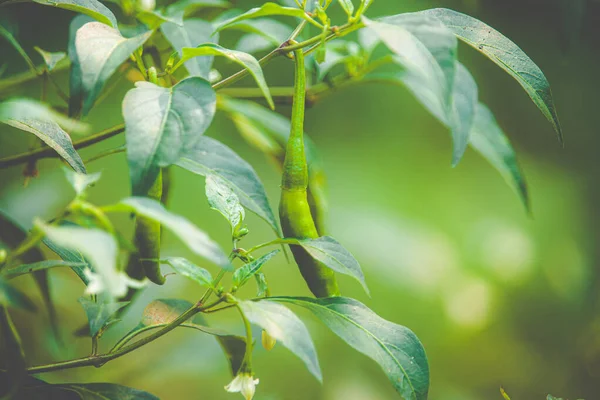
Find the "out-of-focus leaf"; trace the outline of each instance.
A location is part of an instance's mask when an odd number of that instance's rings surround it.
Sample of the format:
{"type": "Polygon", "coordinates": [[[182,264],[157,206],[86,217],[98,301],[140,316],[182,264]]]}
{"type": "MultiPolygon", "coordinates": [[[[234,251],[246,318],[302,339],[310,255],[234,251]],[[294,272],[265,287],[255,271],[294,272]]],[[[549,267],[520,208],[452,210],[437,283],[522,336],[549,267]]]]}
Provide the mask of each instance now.
{"type": "Polygon", "coordinates": [[[189,278],[202,286],[212,287],[213,279],[209,271],[195,264],[184,258],[180,257],[167,257],[162,259],[161,258],[161,262],[169,265],[178,273],[189,278]]]}
{"type": "Polygon", "coordinates": [[[234,50],[227,49],[212,43],[206,43],[194,48],[186,47],[182,48],[180,61],[174,66],[174,70],[192,58],[203,56],[223,56],[247,69],[255,80],[271,108],[275,107],[268,87],[264,77],[262,69],[258,61],[250,54],[234,50]]]}
{"type": "Polygon", "coordinates": [[[227,270],[231,270],[232,268],[227,256],[215,242],[204,232],[191,223],[185,218],[170,212],[159,202],[145,197],[131,197],[121,201],[118,207],[123,207],[127,210],[154,220],[177,235],[188,247],[192,251],[196,254],[201,256],[227,270]]]}
{"type": "Polygon", "coordinates": [[[230,186],[222,179],[215,175],[210,175],[206,177],[206,183],[205,190],[208,201],[211,208],[217,211],[225,217],[231,226],[233,234],[237,228],[240,227],[245,217],[245,212],[238,197],[230,186]]]}
{"type": "Polygon", "coordinates": [[[95,302],[84,297],[78,299],[86,314],[88,320],[90,332],[90,336],[94,336],[102,329],[109,324],[112,317],[121,309],[129,304],[129,302],[120,302],[116,303],[112,302],[95,302]]]}
{"type": "MultiPolygon", "coordinates": [[[[5,369],[6,382],[1,382],[5,379],[0,379],[0,397],[9,399],[14,398],[19,389],[20,384],[27,378],[25,354],[24,354],[20,337],[12,321],[5,304],[0,304],[0,356],[0,368],[5,369]]],[[[0,286],[0,297],[2,297],[2,286],[0,286]]]]}
{"type": "Polygon", "coordinates": [[[275,47],[280,45],[289,37],[292,32],[292,27],[275,20],[268,18],[260,18],[256,19],[251,19],[242,21],[230,26],[230,29],[236,29],[250,34],[241,37],[236,46],[237,50],[249,53],[256,52],[275,47]]]}
{"type": "MultiPolygon", "coordinates": [[[[213,35],[214,28],[212,23],[199,19],[186,19],[182,26],[172,23],[166,23],[161,26],[161,31],[165,37],[171,44],[181,57],[183,48],[188,48],[197,46],[203,43],[218,43],[219,37],[218,33],[213,35]]],[[[214,57],[211,56],[207,57],[195,57],[183,63],[191,76],[198,76],[207,80],[209,79],[209,75],[214,57]]]]}
{"type": "Polygon", "coordinates": [[[66,57],[66,52],[48,52],[44,50],[37,46],[33,48],[41,55],[48,70],[48,71],[52,71],[57,64],[66,57]]]}
{"type": "Polygon", "coordinates": [[[11,23],[10,19],[6,18],[0,18],[0,37],[3,37],[21,56],[26,62],[29,66],[30,70],[37,73],[37,69],[35,65],[27,53],[16,39],[15,36],[15,32],[17,28],[16,24],[11,23]]]}
{"type": "Polygon", "coordinates": [[[353,15],[354,11],[354,5],[352,2],[352,0],[338,0],[338,2],[343,9],[350,18],[353,15]]]}
{"type": "Polygon", "coordinates": [[[166,9],[166,14],[169,15],[177,14],[182,12],[187,13],[191,13],[198,10],[202,8],[226,8],[230,6],[230,4],[228,1],[220,0],[179,0],[169,5],[166,9]]]}
{"type": "Polygon", "coordinates": [[[552,124],[561,142],[563,137],[562,131],[556,111],[550,85],[540,68],[512,41],[490,26],[470,16],[448,9],[433,9],[422,12],[439,19],[460,39],[482,53],[517,80],[544,115],[552,124]]]}
{"type": "Polygon", "coordinates": [[[11,121],[26,121],[33,120],[41,122],[54,122],[71,132],[84,133],[88,131],[89,125],[70,119],[55,111],[46,104],[26,98],[12,98],[7,100],[0,102],[0,122],[7,123],[11,121]]]}
{"type": "Polygon", "coordinates": [[[165,15],[160,11],[155,10],[151,11],[142,11],[137,14],[136,18],[144,24],[151,30],[155,30],[165,23],[169,23],[174,24],[177,26],[183,26],[183,12],[176,14],[165,15]]]}
{"type": "Polygon", "coordinates": [[[61,260],[45,260],[34,263],[28,264],[23,264],[13,268],[5,269],[2,273],[3,276],[9,279],[17,277],[23,275],[37,272],[41,271],[45,271],[52,268],[61,267],[79,267],[83,268],[87,266],[87,263],[79,262],[72,262],[61,260]]]}
{"type": "Polygon", "coordinates": [[[193,148],[197,144],[212,121],[216,108],[216,97],[210,83],[199,77],[184,79],[172,88],[163,88],[148,82],[137,82],[135,88],[127,93],[123,102],[123,113],[125,121],[128,160],[133,191],[134,195],[147,193],[161,169],[177,162],[187,149],[193,148]]]}
{"type": "Polygon", "coordinates": [[[353,348],[374,360],[381,366],[396,390],[404,399],[419,400],[427,399],[429,387],[429,367],[423,346],[411,330],[383,319],[361,303],[353,299],[341,297],[323,298],[319,299],[296,297],[270,297],[269,301],[289,303],[306,308],[312,312],[330,329],[353,348]]]}
{"type": "Polygon", "coordinates": [[[280,250],[276,249],[264,255],[257,259],[252,261],[237,269],[234,273],[232,278],[233,284],[239,287],[243,286],[252,276],[259,272],[263,265],[278,253],[280,250]]]}
{"type": "Polygon", "coordinates": [[[304,324],[296,315],[283,305],[265,300],[256,302],[250,301],[242,301],[238,304],[249,321],[264,329],[268,334],[286,347],[301,359],[305,364],[308,370],[320,381],[322,381],[322,375],[315,348],[310,335],[304,324]]]}
{"type": "Polygon", "coordinates": [[[259,7],[253,8],[244,13],[223,22],[217,26],[217,32],[228,28],[232,25],[238,22],[249,19],[270,16],[288,16],[303,19],[316,26],[321,28],[320,24],[313,19],[304,11],[296,7],[285,7],[275,3],[268,2],[259,7]]]}
{"type": "MultiPolygon", "coordinates": [[[[87,287],[89,280],[83,270],[88,269],[93,270],[93,268],[81,253],[81,252],[68,249],[57,244],[46,237],[43,239],[43,243],[63,260],[73,265],[71,268],[87,287]],[[80,264],[83,266],[74,266],[80,264]]],[[[63,226],[77,226],[75,223],[64,221],[60,224],[63,226]]]]}
{"type": "Polygon", "coordinates": [[[35,312],[36,308],[35,304],[23,293],[14,287],[9,284],[3,277],[0,277],[0,307],[9,308],[21,308],[31,312],[35,312]]]}
{"type": "Polygon", "coordinates": [[[56,7],[68,10],[87,15],[98,21],[116,28],[117,26],[117,21],[113,13],[99,1],[95,0],[34,0],[36,3],[48,6],[56,7]]]}
{"type": "Polygon", "coordinates": [[[279,234],[278,225],[268,200],[263,184],[251,165],[241,158],[231,149],[214,139],[206,137],[201,137],[196,145],[192,148],[187,149],[176,165],[193,173],[205,176],[217,176],[228,184],[238,197],[242,205],[269,223],[275,232],[279,234]]]}
{"type": "Polygon", "coordinates": [[[82,111],[84,115],[88,113],[102,90],[106,82],[121,64],[127,60],[151,35],[152,30],[128,39],[123,37],[118,30],[97,22],[88,22],[77,30],[75,37],[75,46],[79,65],[81,72],[81,86],[83,98],[83,106],[82,111]]]}
{"type": "Polygon", "coordinates": [[[84,174],[72,171],[65,168],[64,171],[67,179],[72,186],[77,196],[81,195],[85,192],[88,187],[96,183],[101,177],[101,172],[90,174],[84,174]]]}

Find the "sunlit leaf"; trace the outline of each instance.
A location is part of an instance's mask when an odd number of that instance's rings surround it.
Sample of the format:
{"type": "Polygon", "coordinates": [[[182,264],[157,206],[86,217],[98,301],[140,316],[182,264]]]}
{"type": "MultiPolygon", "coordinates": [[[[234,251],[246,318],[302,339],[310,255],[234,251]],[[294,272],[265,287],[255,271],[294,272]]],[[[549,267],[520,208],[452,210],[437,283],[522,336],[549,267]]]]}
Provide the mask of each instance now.
{"type": "Polygon", "coordinates": [[[117,22],[113,13],[99,1],[95,0],[32,0],[39,4],[60,8],[87,15],[103,23],[116,28],[117,26],[117,22]]]}
{"type": "Polygon", "coordinates": [[[350,298],[338,297],[316,299],[312,298],[290,297],[270,297],[269,301],[289,303],[303,307],[311,311],[330,329],[353,348],[374,360],[381,366],[396,390],[404,399],[419,400],[426,400],[429,388],[429,367],[423,346],[413,332],[406,327],[384,320],[360,302],[350,298]]]}
{"type": "Polygon", "coordinates": [[[206,43],[194,48],[184,47],[181,51],[181,60],[173,67],[176,69],[187,61],[193,58],[203,56],[223,56],[247,69],[254,78],[257,84],[270,106],[274,109],[274,104],[268,87],[264,77],[262,69],[258,61],[250,54],[234,50],[227,49],[212,43],[206,43]]]}
{"type": "Polygon", "coordinates": [[[131,197],[121,201],[120,206],[137,214],[154,220],[177,235],[194,253],[201,256],[225,269],[231,270],[232,268],[227,256],[215,242],[204,232],[191,223],[184,217],[174,214],[165,209],[161,203],[152,199],[143,197],[131,197]]]}
{"type": "Polygon", "coordinates": [[[125,121],[128,159],[133,190],[134,195],[146,193],[154,182],[160,169],[177,162],[187,149],[194,148],[212,121],[216,107],[216,96],[210,84],[202,78],[194,77],[183,80],[171,88],[164,88],[148,82],[137,82],[136,87],[127,93],[123,102],[123,113],[125,121]]]}
{"type": "Polygon", "coordinates": [[[251,165],[245,161],[229,148],[216,140],[208,137],[201,137],[196,145],[192,148],[187,149],[178,162],[177,165],[191,172],[205,176],[217,176],[228,184],[238,197],[243,206],[268,222],[275,232],[279,232],[277,221],[269,204],[263,184],[251,165]]]}
{"type": "Polygon", "coordinates": [[[41,55],[48,70],[48,71],[52,71],[56,65],[66,57],[66,52],[48,52],[44,50],[37,46],[33,48],[41,55]]]}
{"type": "Polygon", "coordinates": [[[215,175],[207,175],[206,180],[205,191],[210,207],[223,215],[231,225],[232,233],[242,224],[245,217],[245,212],[238,197],[230,186],[222,179],[215,175]]]}
{"type": "Polygon", "coordinates": [[[111,317],[124,307],[130,303],[128,302],[121,302],[117,303],[113,302],[96,302],[84,297],[78,299],[85,312],[88,320],[90,332],[90,336],[94,336],[110,323],[111,317]]]}
{"type": "Polygon", "coordinates": [[[169,265],[179,274],[187,277],[194,281],[203,286],[212,287],[213,279],[209,271],[197,265],[182,257],[166,257],[161,259],[161,262],[169,265]]]}
{"type": "Polygon", "coordinates": [[[259,7],[253,8],[242,14],[234,17],[221,23],[217,28],[217,31],[229,28],[232,25],[240,21],[248,19],[270,16],[289,16],[303,19],[316,26],[321,28],[320,24],[313,19],[304,11],[296,7],[285,7],[275,3],[268,2],[259,7]]]}
{"type": "Polygon", "coordinates": [[[128,39],[122,37],[118,30],[98,22],[88,22],[76,31],[75,44],[78,62],[81,70],[81,86],[83,97],[83,114],[87,115],[107,81],[120,65],[128,59],[132,53],[141,46],[151,36],[152,30],[128,39]]]}
{"type": "Polygon", "coordinates": [[[305,364],[308,370],[320,381],[322,381],[322,376],[315,348],[308,331],[303,323],[296,315],[283,305],[265,300],[255,302],[251,301],[242,301],[238,304],[246,317],[253,323],[261,327],[273,338],[286,347],[301,359],[305,364]]]}
{"type": "MultiPolygon", "coordinates": [[[[166,23],[161,26],[161,31],[165,37],[171,44],[181,57],[183,48],[195,47],[203,43],[211,42],[218,43],[219,37],[218,33],[213,35],[214,28],[212,23],[199,19],[186,19],[182,26],[172,23],[166,23]]],[[[209,56],[207,57],[195,57],[185,62],[185,66],[191,76],[198,76],[208,80],[214,57],[209,56]]]]}
{"type": "Polygon", "coordinates": [[[251,277],[258,273],[264,264],[281,251],[277,249],[270,252],[262,256],[257,259],[252,261],[237,269],[234,273],[232,278],[233,284],[239,287],[243,286],[251,277]]]}
{"type": "Polygon", "coordinates": [[[562,142],[562,132],[551,91],[550,85],[542,71],[516,44],[496,30],[484,23],[470,16],[448,9],[431,9],[423,12],[437,18],[441,21],[460,39],[482,53],[516,79],[548,120],[550,121],[562,142]]]}

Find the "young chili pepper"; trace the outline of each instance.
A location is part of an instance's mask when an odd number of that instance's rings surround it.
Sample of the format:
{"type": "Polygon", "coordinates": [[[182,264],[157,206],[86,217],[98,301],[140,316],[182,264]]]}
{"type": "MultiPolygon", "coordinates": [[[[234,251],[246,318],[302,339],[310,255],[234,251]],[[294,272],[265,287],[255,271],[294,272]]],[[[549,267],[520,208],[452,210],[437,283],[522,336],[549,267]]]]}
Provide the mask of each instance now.
{"type": "MultiPolygon", "coordinates": [[[[284,236],[302,239],[319,237],[307,198],[308,174],[308,169],[305,152],[303,131],[305,104],[305,85],[306,77],[303,51],[300,49],[294,52],[295,58],[295,88],[293,102],[291,122],[291,130],[287,145],[283,169],[279,214],[284,236]]],[[[292,252],[304,279],[312,292],[317,297],[325,297],[336,296],[340,295],[334,272],[314,259],[300,246],[291,246],[292,252]]]]}

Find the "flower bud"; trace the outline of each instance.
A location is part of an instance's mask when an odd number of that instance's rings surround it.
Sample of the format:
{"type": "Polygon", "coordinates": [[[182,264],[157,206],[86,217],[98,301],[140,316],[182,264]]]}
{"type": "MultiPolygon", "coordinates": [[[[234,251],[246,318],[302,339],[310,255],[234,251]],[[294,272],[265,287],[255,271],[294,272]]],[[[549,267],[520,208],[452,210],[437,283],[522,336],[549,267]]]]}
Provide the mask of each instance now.
{"type": "Polygon", "coordinates": [[[262,346],[268,351],[272,350],[276,344],[276,339],[267,333],[267,331],[263,330],[262,333],[261,342],[262,340],[262,346]]]}

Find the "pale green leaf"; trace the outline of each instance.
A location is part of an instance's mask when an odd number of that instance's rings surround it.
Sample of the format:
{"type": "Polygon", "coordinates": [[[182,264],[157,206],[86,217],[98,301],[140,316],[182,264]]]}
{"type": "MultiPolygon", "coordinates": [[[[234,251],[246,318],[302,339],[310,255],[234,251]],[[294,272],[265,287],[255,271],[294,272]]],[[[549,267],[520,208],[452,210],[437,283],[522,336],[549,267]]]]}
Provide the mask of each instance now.
{"type": "Polygon", "coordinates": [[[274,104],[268,87],[264,77],[262,69],[258,61],[250,54],[234,50],[227,49],[213,43],[206,43],[194,48],[184,47],[181,51],[181,59],[172,69],[176,69],[189,60],[196,57],[205,56],[223,56],[247,69],[256,82],[270,106],[274,109],[274,104]]]}
{"type": "Polygon", "coordinates": [[[275,232],[279,232],[278,225],[268,200],[264,187],[252,166],[245,161],[229,148],[216,140],[208,137],[201,137],[196,145],[192,148],[188,148],[177,163],[177,165],[196,174],[207,176],[211,175],[216,176],[225,181],[233,190],[238,197],[242,205],[269,223],[275,232]]]}
{"type": "MultiPolygon", "coordinates": [[[[87,287],[89,283],[89,278],[84,274],[85,269],[94,270],[90,264],[80,252],[76,250],[71,250],[60,246],[46,237],[42,241],[49,249],[55,253],[64,261],[71,264],[75,264],[71,268],[87,287]],[[74,266],[80,264],[82,266],[74,266]]],[[[60,225],[67,226],[78,226],[75,224],[64,220],[60,225]]]]}
{"type": "Polygon", "coordinates": [[[36,3],[48,6],[56,7],[68,10],[87,15],[103,23],[116,28],[117,26],[117,21],[113,13],[99,1],[95,0],[34,0],[36,3]]]}
{"type": "Polygon", "coordinates": [[[460,39],[482,53],[517,80],[544,115],[552,124],[561,142],[563,137],[549,82],[539,67],[512,41],[490,26],[470,16],[448,9],[431,9],[423,12],[439,19],[460,39]]]}
{"type": "Polygon", "coordinates": [[[236,49],[247,53],[251,53],[273,48],[282,44],[292,34],[292,29],[290,26],[269,18],[259,18],[255,19],[250,19],[241,21],[232,25],[229,29],[234,29],[249,33],[241,38],[236,45],[236,49]]]}
{"type": "Polygon", "coordinates": [[[231,270],[232,268],[227,256],[215,242],[211,240],[209,236],[190,222],[184,217],[174,214],[165,209],[163,205],[159,202],[145,197],[131,197],[121,201],[120,206],[137,214],[155,220],[178,236],[188,247],[192,251],[196,254],[201,256],[225,269],[231,270]]]}
{"type": "Polygon", "coordinates": [[[298,8],[290,7],[285,7],[275,3],[268,2],[259,7],[253,8],[246,12],[223,22],[217,27],[217,32],[228,28],[232,25],[243,20],[261,17],[272,16],[288,16],[303,19],[320,28],[322,26],[313,19],[304,11],[298,8]]]}
{"type": "Polygon", "coordinates": [[[322,376],[315,348],[309,333],[303,322],[291,311],[283,305],[265,300],[255,302],[251,301],[242,301],[238,304],[249,321],[264,329],[268,334],[286,347],[302,360],[305,364],[308,370],[321,382],[322,376]]]}
{"type": "Polygon", "coordinates": [[[184,258],[180,257],[165,257],[160,261],[169,265],[179,274],[189,278],[202,286],[212,287],[213,279],[209,271],[195,264],[184,258]]]}
{"type": "Polygon", "coordinates": [[[232,278],[233,284],[239,287],[243,286],[250,278],[259,272],[264,264],[281,251],[277,249],[270,252],[262,256],[257,259],[252,261],[237,269],[234,273],[232,278]]]}
{"type": "Polygon", "coordinates": [[[68,118],[54,110],[44,103],[26,98],[11,98],[0,102],[0,121],[5,123],[9,120],[14,120],[18,121],[25,120],[34,120],[44,122],[54,122],[70,132],[84,133],[89,130],[89,126],[84,123],[68,118]]]}
{"type": "Polygon", "coordinates": [[[350,17],[353,15],[354,11],[354,5],[352,1],[353,0],[338,0],[338,2],[348,16],[350,17]]]}
{"type": "Polygon", "coordinates": [[[132,53],[142,46],[151,35],[153,31],[149,31],[128,39],[121,36],[118,30],[98,22],[88,22],[76,31],[75,46],[79,65],[81,72],[81,86],[83,97],[83,114],[86,115],[92,107],[96,99],[107,81],[120,65],[128,59],[132,53]]]}
{"type": "Polygon", "coordinates": [[[429,388],[429,368],[424,348],[416,336],[410,329],[383,319],[361,303],[353,299],[341,297],[324,298],[320,299],[293,297],[270,297],[269,301],[289,303],[303,307],[311,311],[330,329],[353,348],[374,360],[380,365],[401,397],[407,400],[426,400],[429,388]]]}
{"type": "Polygon", "coordinates": [[[149,30],[154,30],[158,28],[165,23],[170,23],[182,27],[184,23],[183,20],[183,12],[178,13],[174,13],[166,15],[161,12],[162,11],[155,10],[151,11],[142,11],[136,14],[136,18],[141,22],[147,26],[149,30]]]}
{"type": "Polygon", "coordinates": [[[128,302],[121,302],[117,303],[111,302],[95,302],[85,297],[82,297],[78,299],[85,312],[88,320],[90,331],[90,336],[94,336],[110,323],[111,317],[121,309],[130,303],[128,302]]]}
{"type": "Polygon", "coordinates": [[[238,197],[230,186],[226,182],[216,175],[207,175],[206,180],[205,191],[210,207],[223,215],[231,225],[232,233],[242,224],[245,217],[245,212],[238,197]]]}
{"type": "MultiPolygon", "coordinates": [[[[172,23],[166,23],[161,26],[161,31],[165,37],[171,44],[174,49],[182,57],[182,48],[194,47],[207,42],[217,43],[219,38],[219,34],[214,34],[214,28],[212,23],[199,19],[186,19],[182,26],[172,23]]],[[[195,57],[183,63],[191,76],[198,76],[208,80],[214,57],[195,57]]]]}
{"type": "Polygon", "coordinates": [[[37,46],[34,46],[34,49],[41,55],[48,70],[48,71],[52,71],[57,64],[66,57],[66,52],[48,52],[44,50],[37,46]]]}
{"type": "Polygon", "coordinates": [[[132,186],[134,195],[146,193],[154,182],[160,169],[177,162],[187,149],[194,148],[212,121],[216,107],[216,96],[210,84],[202,78],[193,77],[183,80],[171,88],[164,88],[148,82],[139,82],[126,95],[123,102],[123,114],[125,119],[127,151],[132,186]]]}
{"type": "Polygon", "coordinates": [[[73,117],[79,115],[83,106],[83,97],[82,76],[81,67],[77,53],[76,45],[75,41],[77,32],[82,26],[89,22],[93,22],[93,19],[85,15],[79,15],[72,19],[69,28],[69,35],[67,52],[71,63],[70,67],[69,84],[69,116],[73,117]]]}
{"type": "Polygon", "coordinates": [[[84,194],[88,187],[93,186],[101,177],[101,172],[90,174],[86,174],[80,173],[73,171],[64,168],[65,175],[67,179],[72,186],[77,196],[84,194]]]}

